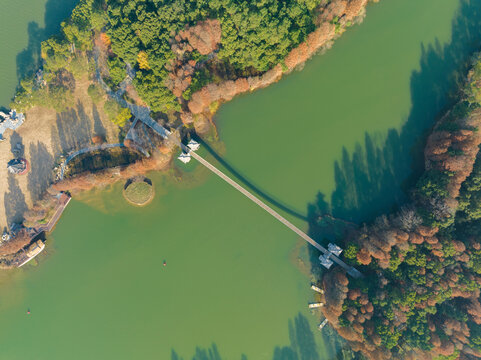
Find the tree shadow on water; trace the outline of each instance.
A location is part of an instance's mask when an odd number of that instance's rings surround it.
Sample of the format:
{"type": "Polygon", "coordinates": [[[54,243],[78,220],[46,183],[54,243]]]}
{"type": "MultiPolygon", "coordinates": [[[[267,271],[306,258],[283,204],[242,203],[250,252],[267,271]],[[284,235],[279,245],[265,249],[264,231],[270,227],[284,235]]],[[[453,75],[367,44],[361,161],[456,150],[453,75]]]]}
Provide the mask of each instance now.
{"type": "Polygon", "coordinates": [[[61,21],[69,17],[71,13],[74,8],[79,2],[79,0],[48,0],[45,6],[45,35],[48,37],[58,32],[60,25],[61,21]]]}
{"type": "Polygon", "coordinates": [[[330,208],[325,209],[325,202],[316,201],[308,206],[309,218],[314,220],[319,214],[330,213],[334,216],[359,223],[370,220],[383,213],[392,211],[406,200],[406,193],[423,171],[424,164],[423,151],[428,132],[438,118],[459,99],[459,89],[464,80],[468,68],[471,55],[481,47],[481,2],[476,0],[462,0],[456,16],[452,24],[451,43],[441,44],[437,41],[431,45],[421,45],[420,69],[413,72],[411,76],[411,95],[412,107],[404,125],[400,131],[393,129],[389,130],[385,142],[377,144],[369,133],[365,134],[364,144],[357,144],[352,155],[344,148],[340,161],[335,162],[334,167],[336,187],[332,195],[330,208]]]}
{"type": "Polygon", "coordinates": [[[45,27],[41,28],[37,22],[30,22],[27,27],[28,35],[28,46],[18,54],[16,59],[17,69],[17,77],[19,81],[27,75],[33,74],[39,66],[40,62],[40,58],[41,42],[48,38],[59,31],[61,21],[69,16],[72,10],[78,2],[78,0],[49,0],[45,6],[45,27]]]}
{"type": "Polygon", "coordinates": [[[27,47],[18,54],[16,58],[17,72],[17,76],[18,80],[20,80],[27,75],[33,74],[37,69],[40,62],[40,58],[41,42],[45,40],[44,29],[39,27],[38,23],[34,22],[30,22],[28,25],[28,43],[27,47]]]}
{"type": "MultiPolygon", "coordinates": [[[[321,356],[318,351],[318,345],[316,342],[312,328],[307,318],[300,313],[295,318],[288,321],[288,332],[290,345],[281,347],[279,346],[275,347],[273,351],[272,360],[320,360],[321,356]]],[[[191,357],[185,358],[180,356],[176,351],[172,349],[171,356],[171,360],[225,360],[226,358],[221,356],[216,344],[214,342],[210,347],[205,349],[200,347],[196,347],[195,354],[191,357]]],[[[249,360],[245,354],[241,354],[239,360],[249,360]]],[[[331,359],[339,359],[337,353],[331,359]]],[[[333,353],[336,349],[331,349],[333,353]]],[[[327,359],[323,355],[322,359],[327,359]]]]}
{"type": "MultiPolygon", "coordinates": [[[[220,355],[216,345],[217,344],[213,343],[210,348],[205,349],[198,347],[196,347],[194,356],[190,359],[195,360],[223,360],[223,359],[220,355]]],[[[184,358],[179,356],[176,352],[176,351],[172,349],[171,356],[171,360],[184,360],[184,358]]]]}
{"type": "Polygon", "coordinates": [[[306,317],[300,313],[295,317],[294,321],[289,320],[288,325],[289,336],[290,342],[290,346],[278,347],[274,348],[273,360],[320,360],[320,356],[317,349],[317,345],[310,325],[306,317]]]}

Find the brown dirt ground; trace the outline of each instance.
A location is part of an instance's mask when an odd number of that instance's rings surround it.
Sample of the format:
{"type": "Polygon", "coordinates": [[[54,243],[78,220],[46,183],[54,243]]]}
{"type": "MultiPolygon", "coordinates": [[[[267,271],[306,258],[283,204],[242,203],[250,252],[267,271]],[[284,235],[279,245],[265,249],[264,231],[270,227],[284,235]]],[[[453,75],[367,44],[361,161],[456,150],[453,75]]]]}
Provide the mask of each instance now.
{"type": "Polygon", "coordinates": [[[108,142],[118,142],[118,128],[105,115],[102,110],[105,98],[94,105],[86,90],[91,83],[86,76],[77,83],[71,108],[61,113],[57,113],[53,110],[42,107],[34,107],[26,113],[26,119],[23,125],[14,132],[8,130],[3,136],[7,139],[0,143],[0,203],[0,233],[4,227],[12,223],[21,221],[23,212],[37,200],[53,180],[53,169],[60,154],[79,149],[90,143],[92,136],[97,135],[104,136],[108,142]],[[6,163],[15,157],[12,151],[18,142],[23,145],[23,157],[29,161],[30,167],[28,174],[21,176],[14,176],[8,173],[6,163]]]}

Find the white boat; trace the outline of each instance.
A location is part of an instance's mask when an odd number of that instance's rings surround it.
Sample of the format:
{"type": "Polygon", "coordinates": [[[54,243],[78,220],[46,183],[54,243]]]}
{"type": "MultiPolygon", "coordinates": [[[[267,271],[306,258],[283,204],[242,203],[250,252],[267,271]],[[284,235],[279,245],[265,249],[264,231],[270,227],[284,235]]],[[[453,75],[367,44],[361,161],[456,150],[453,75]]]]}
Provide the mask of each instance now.
{"type": "Polygon", "coordinates": [[[26,253],[27,258],[17,267],[20,267],[24,265],[34,258],[41,252],[45,249],[45,244],[40,240],[38,240],[29,247],[26,253]]]}
{"type": "Polygon", "coordinates": [[[324,290],[313,284],[311,285],[311,289],[321,294],[324,294],[324,290]]]}
{"type": "Polygon", "coordinates": [[[322,330],[324,326],[328,323],[328,321],[326,318],[320,325],[319,323],[318,329],[321,330],[322,330]]]}

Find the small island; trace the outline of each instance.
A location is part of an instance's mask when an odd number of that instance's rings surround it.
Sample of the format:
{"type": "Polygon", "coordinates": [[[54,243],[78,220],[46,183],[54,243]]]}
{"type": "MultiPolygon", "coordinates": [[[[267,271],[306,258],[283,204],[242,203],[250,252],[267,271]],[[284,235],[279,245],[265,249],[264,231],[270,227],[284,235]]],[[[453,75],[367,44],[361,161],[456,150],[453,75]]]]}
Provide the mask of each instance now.
{"type": "Polygon", "coordinates": [[[137,206],[144,206],[151,202],[155,195],[154,188],[151,181],[146,178],[135,178],[130,180],[124,185],[123,194],[125,199],[130,203],[137,206]]]}

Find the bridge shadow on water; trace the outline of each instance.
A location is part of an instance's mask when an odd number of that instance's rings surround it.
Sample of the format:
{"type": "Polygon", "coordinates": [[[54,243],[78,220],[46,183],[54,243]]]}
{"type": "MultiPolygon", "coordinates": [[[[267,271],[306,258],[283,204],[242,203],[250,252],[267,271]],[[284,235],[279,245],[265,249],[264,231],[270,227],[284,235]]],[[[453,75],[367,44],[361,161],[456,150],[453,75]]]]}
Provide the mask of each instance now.
{"type": "Polygon", "coordinates": [[[37,22],[30,22],[28,25],[28,46],[18,54],[16,58],[17,72],[17,77],[19,81],[26,75],[31,75],[37,70],[40,64],[40,58],[41,42],[48,38],[59,31],[61,21],[68,17],[75,6],[78,2],[78,0],[48,0],[45,6],[45,14],[44,21],[45,25],[42,29],[37,22]]]}
{"type": "Polygon", "coordinates": [[[203,139],[198,136],[194,134],[192,137],[204,147],[216,160],[239,180],[248,188],[254,193],[268,202],[273,205],[285,212],[299,219],[304,221],[308,221],[308,217],[305,215],[291,208],[259,188],[254,183],[233,167],[225,160],[207,143],[203,139]]]}
{"type": "Polygon", "coordinates": [[[405,123],[400,130],[392,129],[388,131],[387,138],[383,143],[376,144],[371,134],[365,133],[364,144],[357,144],[352,155],[344,148],[340,160],[334,163],[335,181],[335,189],[328,204],[324,194],[319,193],[314,202],[308,205],[308,214],[311,224],[311,232],[313,236],[321,230],[312,222],[319,214],[330,213],[335,217],[359,223],[369,221],[384,213],[393,211],[408,199],[408,191],[415,183],[424,169],[423,151],[429,130],[438,118],[459,99],[459,87],[463,82],[469,66],[469,60],[472,54],[481,48],[481,2],[476,0],[462,0],[456,16],[452,23],[452,35],[450,43],[441,44],[437,39],[434,44],[421,45],[420,69],[412,72],[410,89],[412,106],[405,123]]]}
{"type": "MultiPolygon", "coordinates": [[[[273,349],[272,360],[339,360],[343,359],[341,349],[345,344],[339,343],[332,339],[328,339],[324,335],[324,342],[326,345],[326,351],[331,354],[336,354],[328,358],[319,352],[319,347],[316,342],[312,328],[307,318],[300,313],[295,318],[288,321],[289,346],[277,346],[273,349]]],[[[171,360],[225,360],[226,358],[221,356],[221,352],[214,342],[209,348],[196,347],[194,356],[188,357],[183,357],[176,351],[172,348],[171,355],[171,360]]],[[[244,360],[250,360],[251,358],[244,354],[237,359],[244,360]]],[[[258,358],[254,355],[253,360],[258,358]]]]}

